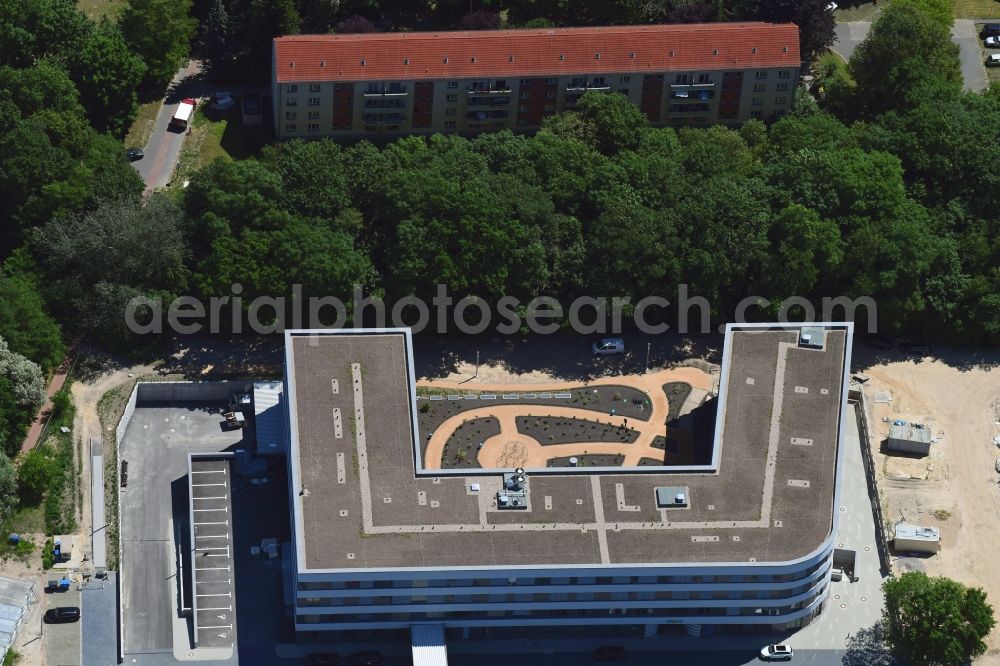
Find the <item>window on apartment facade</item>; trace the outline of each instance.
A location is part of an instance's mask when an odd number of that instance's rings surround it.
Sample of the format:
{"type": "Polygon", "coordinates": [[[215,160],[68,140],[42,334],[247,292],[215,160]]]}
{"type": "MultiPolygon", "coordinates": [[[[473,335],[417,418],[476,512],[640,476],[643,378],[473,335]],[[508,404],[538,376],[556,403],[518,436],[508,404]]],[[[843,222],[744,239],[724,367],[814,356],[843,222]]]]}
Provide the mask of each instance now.
{"type": "Polygon", "coordinates": [[[313,120],[318,120],[319,118],[319,112],[317,111],[312,111],[308,112],[308,119],[313,120]]]}
{"type": "Polygon", "coordinates": [[[752,106],[762,106],[763,104],[763,98],[758,96],[754,96],[752,99],[752,106]]]}
{"type": "Polygon", "coordinates": [[[626,83],[624,84],[630,83],[631,77],[626,75],[627,76],[621,76],[620,81],[622,83],[626,83]]]}
{"type": "Polygon", "coordinates": [[[447,94],[446,97],[446,102],[454,103],[458,101],[458,97],[457,94],[447,94]]]}
{"type": "Polygon", "coordinates": [[[524,90],[521,90],[519,95],[520,99],[530,99],[531,95],[530,96],[530,91],[526,89],[522,89],[524,90]]]}
{"type": "Polygon", "coordinates": [[[789,84],[786,82],[780,82],[776,84],[776,90],[780,92],[783,91],[787,91],[789,88],[789,84]]]}
{"type": "Polygon", "coordinates": [[[697,80],[698,83],[710,83],[711,81],[710,76],[707,74],[699,74],[697,80]]]}
{"type": "Polygon", "coordinates": [[[677,74],[675,78],[675,84],[687,84],[689,81],[689,74],[677,74]]]}
{"type": "Polygon", "coordinates": [[[449,81],[447,84],[447,88],[450,89],[456,89],[460,86],[458,81],[449,81]]]}
{"type": "Polygon", "coordinates": [[[762,79],[766,79],[768,74],[767,71],[756,71],[755,74],[755,78],[759,80],[762,79]]]}
{"type": "Polygon", "coordinates": [[[778,73],[778,78],[790,78],[790,70],[779,70],[778,73]]]}
{"type": "Polygon", "coordinates": [[[557,78],[549,78],[545,80],[548,85],[555,85],[559,82],[557,78]]]}
{"type": "Polygon", "coordinates": [[[517,121],[517,126],[521,126],[521,127],[530,125],[530,121],[528,119],[522,118],[518,118],[517,121]]]}
{"type": "Polygon", "coordinates": [[[319,106],[321,101],[319,97],[310,97],[308,100],[308,105],[311,106],[319,106]]]}
{"type": "Polygon", "coordinates": [[[321,89],[321,88],[320,84],[309,84],[308,91],[311,93],[319,93],[321,89]]]}
{"type": "Polygon", "coordinates": [[[762,83],[758,82],[760,83],[755,83],[753,87],[753,92],[764,92],[766,84],[762,83]]]}
{"type": "Polygon", "coordinates": [[[776,105],[783,105],[787,103],[787,97],[783,96],[778,96],[780,97],[776,97],[775,102],[776,105]]]}
{"type": "Polygon", "coordinates": [[[285,127],[285,131],[288,132],[296,132],[297,130],[297,125],[293,123],[288,123],[285,127]]]}
{"type": "Polygon", "coordinates": [[[445,123],[445,127],[449,129],[454,129],[456,126],[456,121],[452,120],[447,120],[445,123]]]}
{"type": "Polygon", "coordinates": [[[286,101],[286,106],[293,107],[297,106],[297,98],[287,98],[286,101]]]}
{"type": "Polygon", "coordinates": [[[543,111],[546,113],[553,113],[555,110],[555,105],[547,104],[546,106],[545,104],[543,111]]]}
{"type": "Polygon", "coordinates": [[[753,118],[760,119],[762,116],[762,112],[759,110],[752,110],[750,114],[751,118],[753,118]]]}
{"type": "Polygon", "coordinates": [[[520,79],[519,84],[522,86],[530,85],[532,83],[532,79],[520,79]]]}
{"type": "Polygon", "coordinates": [[[288,111],[290,112],[286,112],[285,117],[286,120],[296,120],[297,118],[297,113],[293,111],[288,111]]]}
{"type": "Polygon", "coordinates": [[[457,108],[455,107],[447,107],[446,110],[446,116],[456,116],[457,114],[457,108]]]}
{"type": "Polygon", "coordinates": [[[298,92],[298,86],[295,84],[290,84],[286,87],[286,91],[287,93],[291,93],[293,94],[298,92]]]}
{"type": "Polygon", "coordinates": [[[529,111],[529,109],[528,105],[520,105],[519,108],[519,112],[520,112],[524,113],[529,111]]]}
{"type": "Polygon", "coordinates": [[[601,87],[606,85],[604,77],[593,77],[591,85],[597,87],[601,87]]]}
{"type": "Polygon", "coordinates": [[[550,90],[546,92],[546,99],[555,99],[556,95],[556,93],[555,92],[550,90]]]}

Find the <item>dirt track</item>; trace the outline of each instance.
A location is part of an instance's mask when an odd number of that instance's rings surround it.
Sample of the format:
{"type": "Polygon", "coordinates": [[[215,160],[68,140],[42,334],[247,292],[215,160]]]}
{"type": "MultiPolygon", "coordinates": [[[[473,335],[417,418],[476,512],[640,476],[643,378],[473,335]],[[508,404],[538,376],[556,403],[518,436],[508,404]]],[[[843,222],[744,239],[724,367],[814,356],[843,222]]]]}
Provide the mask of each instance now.
{"type": "MultiPolygon", "coordinates": [[[[960,370],[939,361],[906,361],[874,366],[863,371],[872,379],[865,391],[869,401],[876,464],[881,470],[880,489],[887,500],[886,520],[891,523],[906,522],[940,527],[942,534],[942,550],[930,558],[905,558],[894,563],[894,573],[910,569],[924,570],[931,575],[942,575],[985,589],[994,608],[1000,613],[1000,579],[995,564],[1000,547],[1000,487],[994,465],[1000,451],[991,440],[1000,433],[1000,368],[960,370]],[[884,455],[877,450],[889,427],[882,418],[887,417],[927,423],[942,440],[933,444],[930,458],[910,458],[884,455]],[[875,402],[876,392],[889,390],[893,398],[889,404],[875,402]]],[[[987,642],[991,650],[976,663],[1000,663],[1000,630],[994,630],[987,642]]]]}

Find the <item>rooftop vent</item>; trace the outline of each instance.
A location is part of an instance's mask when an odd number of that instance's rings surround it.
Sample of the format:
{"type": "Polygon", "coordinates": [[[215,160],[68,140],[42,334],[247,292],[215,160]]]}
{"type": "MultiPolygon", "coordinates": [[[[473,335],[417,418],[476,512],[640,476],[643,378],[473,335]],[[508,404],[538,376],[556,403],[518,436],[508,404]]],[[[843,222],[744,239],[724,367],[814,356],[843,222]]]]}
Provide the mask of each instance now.
{"type": "Polygon", "coordinates": [[[757,47],[752,47],[752,53],[755,54],[757,53],[757,47]]]}
{"type": "Polygon", "coordinates": [[[512,473],[505,473],[503,476],[503,481],[501,490],[497,492],[497,510],[526,509],[528,504],[526,477],[522,468],[518,468],[512,473]]]}
{"type": "Polygon", "coordinates": [[[820,349],[824,346],[825,330],[821,327],[816,327],[808,326],[800,328],[799,337],[799,346],[802,347],[820,349]]]}
{"type": "Polygon", "coordinates": [[[443,61],[444,64],[448,64],[448,58],[446,57],[444,57],[442,61],[443,61]]]}
{"type": "Polygon", "coordinates": [[[655,490],[656,501],[659,508],[687,508],[689,504],[689,496],[688,487],[656,487],[655,490]]]}
{"type": "Polygon", "coordinates": [[[719,54],[718,49],[713,49],[713,55],[716,56],[719,54]]]}
{"type": "Polygon", "coordinates": [[[472,57],[471,58],[471,63],[475,63],[477,62],[477,58],[474,56],[472,57]]]}
{"type": "Polygon", "coordinates": [[[515,61],[515,57],[514,55],[510,55],[508,58],[508,62],[513,62],[515,61]]]}
{"type": "Polygon", "coordinates": [[[294,68],[294,61],[290,61],[289,67],[292,68],[294,68]]]}
{"type": "Polygon", "coordinates": [[[788,52],[788,46],[784,46],[783,48],[783,52],[786,53],[788,52]]]}
{"type": "Polygon", "coordinates": [[[361,59],[360,61],[360,65],[363,66],[365,66],[366,62],[365,59],[361,59]]]}
{"type": "Polygon", "coordinates": [[[321,60],[320,63],[320,67],[324,67],[326,66],[326,62],[325,60],[321,60]]]}
{"type": "Polygon", "coordinates": [[[670,50],[669,52],[669,56],[672,57],[675,55],[675,51],[674,50],[670,50]]]}
{"type": "Polygon", "coordinates": [[[632,51],[634,52],[630,52],[629,57],[631,59],[637,58],[636,57],[636,52],[632,51]]]}
{"type": "Polygon", "coordinates": [[[565,59],[565,55],[564,54],[560,54],[559,56],[559,60],[562,61],[566,60],[565,59]]]}
{"type": "Polygon", "coordinates": [[[601,56],[602,55],[598,52],[599,53],[595,53],[595,59],[599,60],[601,56]]]}
{"type": "Polygon", "coordinates": [[[408,58],[404,58],[403,63],[404,65],[408,65],[410,64],[410,60],[408,58]]]}

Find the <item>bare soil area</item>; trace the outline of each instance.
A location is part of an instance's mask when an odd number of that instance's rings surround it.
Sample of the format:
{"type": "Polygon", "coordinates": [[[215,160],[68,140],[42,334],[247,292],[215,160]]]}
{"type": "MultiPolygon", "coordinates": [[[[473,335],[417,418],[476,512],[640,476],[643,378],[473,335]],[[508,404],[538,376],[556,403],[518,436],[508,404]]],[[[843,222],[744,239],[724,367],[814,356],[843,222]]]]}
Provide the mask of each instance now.
{"type": "MultiPolygon", "coordinates": [[[[995,466],[1000,450],[992,441],[1000,434],[1000,368],[995,364],[971,367],[931,359],[882,362],[863,371],[871,378],[865,389],[871,422],[872,446],[887,523],[903,522],[940,528],[942,536],[941,552],[929,557],[899,557],[894,563],[894,574],[915,569],[949,577],[985,589],[994,608],[1000,613],[1000,580],[995,563],[1000,547],[1000,486],[995,466]],[[923,423],[931,428],[936,439],[929,456],[921,457],[884,451],[883,442],[894,419],[923,423]],[[891,402],[878,402],[887,397],[891,394],[891,402]]],[[[980,663],[1000,663],[1000,630],[995,629],[988,640],[989,650],[980,663]]]]}

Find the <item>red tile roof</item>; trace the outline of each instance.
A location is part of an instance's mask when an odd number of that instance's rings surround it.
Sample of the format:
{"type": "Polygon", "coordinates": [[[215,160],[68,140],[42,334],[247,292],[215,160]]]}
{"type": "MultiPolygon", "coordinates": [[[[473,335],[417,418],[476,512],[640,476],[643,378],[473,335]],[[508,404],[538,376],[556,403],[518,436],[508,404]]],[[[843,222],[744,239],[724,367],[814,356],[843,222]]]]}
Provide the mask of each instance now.
{"type": "Polygon", "coordinates": [[[800,66],[799,31],[795,24],[731,23],[659,25],[454,32],[433,32],[287,36],[274,38],[277,82],[396,80],[444,78],[500,77],[707,70],[754,67],[800,66]]]}

